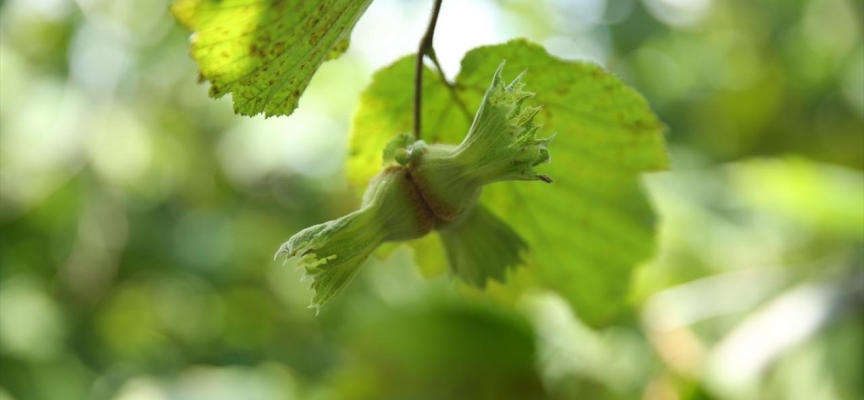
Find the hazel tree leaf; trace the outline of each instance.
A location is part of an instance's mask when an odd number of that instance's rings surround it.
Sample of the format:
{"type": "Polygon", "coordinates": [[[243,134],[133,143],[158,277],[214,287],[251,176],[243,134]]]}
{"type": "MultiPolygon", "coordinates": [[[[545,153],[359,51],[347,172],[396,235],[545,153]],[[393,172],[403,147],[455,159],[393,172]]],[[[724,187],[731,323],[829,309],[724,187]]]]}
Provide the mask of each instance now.
{"type": "Polygon", "coordinates": [[[318,1],[286,0],[176,0],[170,8],[176,19],[192,31],[190,53],[199,66],[200,79],[210,81],[210,96],[217,99],[231,92],[235,114],[252,116],[263,112],[267,116],[289,115],[297,108],[299,99],[316,71],[324,61],[341,55],[347,48],[351,30],[372,0],[322,0],[318,1]]]}
{"type": "MultiPolygon", "coordinates": [[[[480,104],[492,74],[503,59],[507,61],[502,75],[510,79],[527,70],[523,80],[527,89],[537,94],[532,103],[544,106],[536,118],[543,136],[558,134],[548,148],[553,160],[537,167],[537,171],[553,179],[555,183],[529,182],[506,182],[491,184],[484,189],[480,202],[528,243],[528,251],[524,258],[527,268],[518,268],[508,275],[508,284],[491,284],[486,290],[501,298],[514,299],[527,287],[543,287],[558,292],[587,323],[600,324],[618,315],[626,304],[630,274],[654,253],[655,215],[640,183],[640,173],[665,169],[668,161],[663,138],[664,126],[656,117],[642,96],[628,87],[617,77],[592,63],[561,60],[548,54],[542,47],[523,40],[515,40],[504,44],[477,48],[466,54],[452,92],[433,72],[424,74],[423,139],[430,143],[459,143],[468,131],[475,111],[480,104]]],[[[381,167],[381,150],[390,138],[411,129],[411,84],[413,57],[406,57],[376,74],[372,84],[361,96],[361,102],[354,121],[348,174],[352,182],[363,186],[381,167]]],[[[417,259],[422,269],[436,269],[424,264],[425,260],[417,259]]]]}

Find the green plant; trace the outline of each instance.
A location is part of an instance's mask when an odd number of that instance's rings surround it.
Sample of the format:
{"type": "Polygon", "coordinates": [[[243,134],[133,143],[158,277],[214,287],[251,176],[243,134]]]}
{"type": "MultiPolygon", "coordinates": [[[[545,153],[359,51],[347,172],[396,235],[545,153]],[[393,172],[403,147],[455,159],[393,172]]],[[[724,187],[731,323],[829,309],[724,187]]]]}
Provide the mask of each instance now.
{"type": "MultiPolygon", "coordinates": [[[[348,177],[359,187],[371,181],[359,210],[336,220],[305,229],[290,239],[276,255],[298,256],[316,292],[311,305],[319,308],[341,290],[382,242],[409,240],[420,268],[434,269],[444,262],[463,280],[504,299],[536,285],[555,290],[587,321],[597,324],[614,316],[624,303],[631,269],[653,253],[655,217],[639,183],[640,173],[667,168],[667,158],[662,135],[664,128],[640,95],[596,64],[558,60],[539,46],[522,39],[472,50],[463,59],[461,71],[453,83],[444,78],[432,45],[439,7],[438,0],[416,55],[408,56],[377,72],[371,85],[363,93],[353,125],[348,177]],[[524,72],[534,93],[522,91],[521,76],[505,87],[502,77],[524,72]],[[545,132],[556,132],[554,143],[536,136],[535,117],[545,132]],[[524,180],[552,181],[550,185],[526,184],[524,180]],[[431,60],[437,74],[423,63],[424,58],[431,60]],[[522,103],[529,99],[542,107],[530,107],[522,103]],[[490,278],[507,284],[487,285],[490,278]]],[[[194,31],[191,53],[214,98],[232,93],[235,112],[244,115],[289,116],[318,66],[346,50],[351,30],[372,0],[335,0],[315,2],[291,0],[250,3],[238,0],[177,0],[172,9],[175,17],[194,31]]]]}

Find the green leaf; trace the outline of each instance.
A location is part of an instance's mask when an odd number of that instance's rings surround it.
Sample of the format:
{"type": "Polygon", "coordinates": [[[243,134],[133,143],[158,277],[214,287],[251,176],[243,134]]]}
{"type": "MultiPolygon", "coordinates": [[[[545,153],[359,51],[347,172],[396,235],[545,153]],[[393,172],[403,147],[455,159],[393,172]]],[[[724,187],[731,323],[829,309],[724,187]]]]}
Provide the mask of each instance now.
{"type": "Polygon", "coordinates": [[[336,394],[331,398],[396,400],[413,399],[546,399],[551,397],[546,393],[537,368],[538,352],[531,324],[517,313],[507,311],[482,302],[454,301],[434,296],[409,307],[389,310],[356,329],[348,330],[348,355],[354,362],[344,364],[344,369],[337,375],[336,394]]]}
{"type": "MultiPolygon", "coordinates": [[[[655,216],[640,184],[639,173],[666,169],[667,159],[663,138],[664,127],[641,96],[616,77],[595,64],[562,60],[550,55],[541,47],[523,40],[515,40],[504,44],[474,49],[466,55],[452,92],[433,72],[424,74],[423,139],[431,143],[459,143],[468,131],[474,114],[482,99],[490,78],[503,59],[507,61],[502,75],[508,80],[527,70],[523,80],[530,91],[537,93],[533,103],[544,106],[535,120],[546,134],[558,133],[555,141],[549,145],[552,161],[537,167],[537,171],[554,179],[553,185],[540,182],[508,182],[492,184],[484,189],[481,201],[528,243],[527,268],[517,269],[506,286],[493,285],[486,289],[496,296],[514,299],[524,288],[539,286],[554,290],[567,299],[581,318],[596,325],[617,315],[626,303],[630,275],[634,268],[652,255],[654,246],[655,216]]],[[[413,57],[406,57],[377,73],[370,87],[363,93],[353,127],[348,178],[361,186],[380,168],[382,148],[394,134],[409,131],[411,126],[411,90],[413,57]]],[[[419,259],[422,269],[434,270],[419,259]]]]}
{"type": "Polygon", "coordinates": [[[211,82],[210,96],[216,98],[232,92],[234,111],[239,114],[250,116],[264,112],[266,116],[289,115],[297,108],[299,99],[315,72],[325,60],[335,58],[347,49],[350,33],[355,24],[372,0],[329,0],[313,1],[291,0],[176,0],[170,8],[176,19],[194,32],[191,38],[191,54],[199,66],[200,78],[211,82]]]}

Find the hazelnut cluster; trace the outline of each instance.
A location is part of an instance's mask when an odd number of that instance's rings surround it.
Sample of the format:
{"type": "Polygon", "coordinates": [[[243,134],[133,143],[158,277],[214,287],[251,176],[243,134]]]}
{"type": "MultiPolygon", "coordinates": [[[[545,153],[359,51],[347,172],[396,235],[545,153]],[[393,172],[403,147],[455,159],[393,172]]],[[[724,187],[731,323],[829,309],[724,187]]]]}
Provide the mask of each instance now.
{"type": "Polygon", "coordinates": [[[534,171],[534,167],[551,160],[547,147],[553,137],[539,139],[536,134],[540,127],[532,121],[542,108],[522,105],[535,94],[523,91],[522,74],[506,86],[501,77],[503,62],[496,72],[466,137],[459,145],[428,144],[421,140],[412,143],[408,134],[393,138],[384,151],[385,162],[392,161],[367,187],[360,209],[335,220],[306,228],[292,237],[277,251],[276,256],[299,257],[298,266],[304,268],[306,277],[311,277],[314,294],[311,307],[320,308],[342,290],[357,273],[364,262],[382,243],[420,238],[434,230],[439,232],[453,272],[470,283],[483,287],[488,277],[503,281],[505,269],[521,263],[520,253],[528,247],[517,233],[478,202],[483,187],[494,182],[516,180],[539,180],[549,183],[551,179],[534,171]]]}

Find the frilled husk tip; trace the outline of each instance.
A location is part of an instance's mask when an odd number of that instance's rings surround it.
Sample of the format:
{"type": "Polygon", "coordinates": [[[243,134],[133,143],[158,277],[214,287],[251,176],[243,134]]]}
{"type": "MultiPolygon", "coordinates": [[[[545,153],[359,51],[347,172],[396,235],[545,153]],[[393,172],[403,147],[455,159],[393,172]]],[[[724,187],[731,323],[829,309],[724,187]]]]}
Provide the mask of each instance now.
{"type": "Polygon", "coordinates": [[[304,269],[301,281],[311,279],[314,292],[310,307],[318,310],[344,288],[359,271],[363,264],[381,243],[381,234],[370,221],[366,213],[361,210],[332,221],[306,228],[292,237],[277,251],[275,258],[282,256],[287,258],[297,257],[297,267],[304,269]]]}
{"type": "Polygon", "coordinates": [[[534,172],[534,167],[552,161],[548,146],[556,134],[542,139],[536,135],[543,126],[534,122],[535,118],[542,110],[543,106],[530,106],[525,103],[534,97],[535,93],[523,90],[525,83],[521,81],[527,71],[523,71],[510,84],[506,84],[501,75],[506,62],[501,62],[494,75],[491,84],[486,93],[470,130],[460,147],[460,151],[469,156],[474,156],[477,168],[486,172],[485,178],[488,183],[505,180],[540,180],[551,183],[551,178],[534,172]]]}

